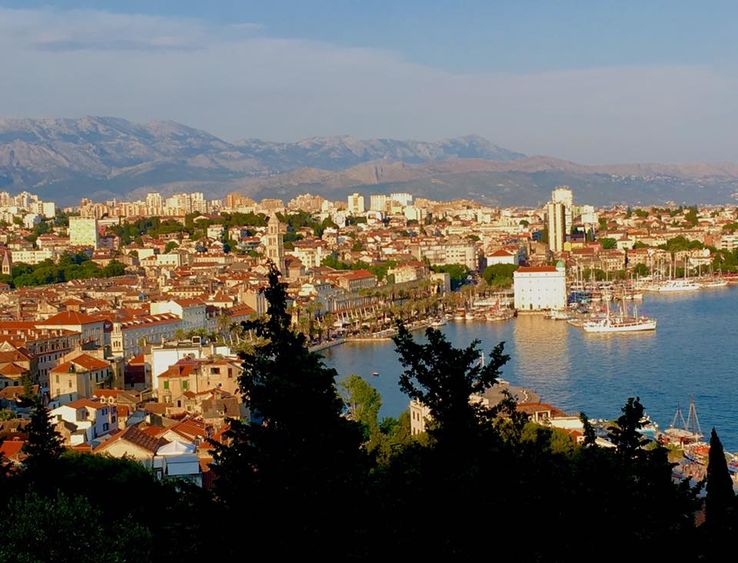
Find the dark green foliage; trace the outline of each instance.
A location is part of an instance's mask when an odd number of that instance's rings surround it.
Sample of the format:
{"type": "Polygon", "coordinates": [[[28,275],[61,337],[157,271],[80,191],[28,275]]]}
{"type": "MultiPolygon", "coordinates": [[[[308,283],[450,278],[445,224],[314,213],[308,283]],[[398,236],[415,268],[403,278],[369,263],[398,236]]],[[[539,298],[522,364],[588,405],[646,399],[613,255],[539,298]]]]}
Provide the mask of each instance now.
{"type": "Polygon", "coordinates": [[[486,267],[482,275],[486,282],[491,285],[497,287],[510,287],[513,282],[513,274],[518,268],[518,266],[511,264],[498,264],[486,267]]]}
{"type": "Polygon", "coordinates": [[[616,451],[626,459],[633,459],[642,453],[642,449],[649,441],[639,431],[643,428],[644,409],[638,397],[634,398],[630,397],[622,409],[622,415],[608,429],[608,437],[612,443],[616,445],[616,451]]]}
{"type": "Polygon", "coordinates": [[[410,443],[410,420],[408,411],[403,412],[398,419],[392,418],[384,418],[380,423],[379,414],[382,404],[381,396],[375,388],[357,375],[352,375],[340,381],[340,386],[343,392],[348,415],[351,419],[361,424],[364,436],[364,441],[367,452],[373,455],[380,466],[387,464],[391,458],[410,443]]]}
{"type": "Polygon", "coordinates": [[[105,526],[106,520],[102,512],[97,509],[83,496],[72,496],[59,492],[49,498],[30,491],[23,496],[13,498],[0,518],[0,560],[26,563],[47,562],[92,563],[100,561],[120,562],[149,560],[150,552],[147,548],[151,540],[151,534],[136,522],[122,522],[116,527],[105,526]]]}
{"type": "Polygon", "coordinates": [[[34,402],[29,423],[26,427],[27,438],[23,446],[22,450],[27,456],[24,461],[25,468],[30,476],[34,479],[46,478],[54,463],[60,456],[63,451],[62,438],[53,427],[48,409],[43,404],[39,397],[34,402]]]}
{"type": "Polygon", "coordinates": [[[332,254],[323,259],[321,265],[333,268],[339,270],[355,270],[364,269],[369,271],[376,276],[379,281],[382,281],[387,275],[388,270],[398,265],[395,261],[389,260],[380,263],[370,264],[362,261],[358,261],[351,263],[345,262],[338,259],[334,254],[332,254]]]}
{"type": "Polygon", "coordinates": [[[673,253],[681,251],[700,249],[704,248],[704,244],[697,240],[690,240],[682,235],[680,235],[671,239],[667,240],[666,244],[660,245],[659,248],[673,253]]]}
{"type": "Polygon", "coordinates": [[[440,273],[449,273],[451,281],[451,285],[452,289],[456,289],[465,283],[470,272],[470,271],[465,265],[457,264],[452,264],[450,265],[433,265],[431,268],[433,272],[440,273]]]}
{"type": "Polygon", "coordinates": [[[734,524],[733,519],[735,515],[736,503],[732,480],[730,476],[722,444],[714,428],[711,433],[709,457],[707,471],[706,498],[705,502],[706,522],[709,527],[726,530],[734,524]]]}
{"type": "Polygon", "coordinates": [[[398,323],[398,335],[393,339],[404,370],[400,377],[400,387],[410,398],[427,406],[435,423],[430,433],[436,440],[461,443],[473,436],[480,425],[489,423],[491,411],[477,402],[470,402],[470,396],[480,395],[496,383],[503,365],[509,360],[509,356],[503,353],[503,343],[498,344],[492,351],[488,362],[482,367],[480,360],[479,341],[474,341],[465,349],[455,349],[439,330],[428,328],[425,333],[427,343],[421,344],[416,342],[404,324],[398,323]]]}
{"type": "Polygon", "coordinates": [[[583,439],[584,437],[583,445],[586,447],[591,447],[596,445],[596,435],[595,430],[588,417],[584,412],[580,412],[580,420],[583,426],[583,439]]]}
{"type": "Polygon", "coordinates": [[[88,255],[84,253],[71,254],[65,253],[56,264],[51,260],[46,260],[34,266],[22,263],[14,264],[13,269],[13,283],[16,287],[35,286],[64,282],[75,279],[84,279],[120,276],[125,273],[125,266],[120,262],[113,260],[103,268],[91,261],[88,255]]]}
{"type": "Polygon", "coordinates": [[[612,238],[606,238],[608,237],[599,239],[599,241],[602,246],[603,250],[608,250],[617,248],[617,240],[612,238]]]}
{"type": "Polygon", "coordinates": [[[255,332],[266,343],[250,353],[242,353],[243,373],[239,381],[242,394],[251,414],[251,420],[233,421],[227,435],[231,445],[215,447],[216,494],[236,516],[247,506],[250,513],[258,516],[251,522],[252,543],[269,539],[275,519],[280,523],[280,534],[290,539],[273,546],[275,554],[320,553],[328,542],[348,542],[357,531],[351,517],[351,506],[343,507],[348,498],[362,492],[361,482],[366,466],[360,425],[343,417],[344,406],[335,387],[335,370],[326,368],[320,355],[308,351],[304,335],[290,330],[290,316],[286,311],[286,293],[283,284],[279,283],[277,270],[272,266],[265,295],[269,304],[266,319],[244,323],[244,328],[255,332]]]}

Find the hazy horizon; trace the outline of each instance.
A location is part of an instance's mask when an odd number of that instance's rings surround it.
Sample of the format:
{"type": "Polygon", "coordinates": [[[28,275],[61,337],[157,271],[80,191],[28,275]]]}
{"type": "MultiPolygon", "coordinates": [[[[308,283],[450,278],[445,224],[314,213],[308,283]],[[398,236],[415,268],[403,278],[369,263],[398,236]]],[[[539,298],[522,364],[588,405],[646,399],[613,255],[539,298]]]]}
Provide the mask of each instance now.
{"type": "Polygon", "coordinates": [[[725,47],[738,6],[718,2],[710,12],[687,2],[624,3],[615,7],[562,3],[555,6],[471,1],[458,10],[443,2],[429,6],[417,0],[400,3],[310,2],[241,3],[224,1],[201,5],[195,2],[107,2],[105,11],[89,0],[64,0],[52,8],[34,0],[0,0],[0,41],[7,80],[0,92],[0,107],[5,117],[78,117],[93,115],[122,117],[132,121],[171,120],[206,131],[228,141],[253,138],[286,143],[313,137],[348,135],[359,139],[384,138],[428,141],[477,134],[502,147],[530,155],[546,155],[585,164],[723,162],[738,162],[733,132],[738,121],[738,57],[725,47]]]}

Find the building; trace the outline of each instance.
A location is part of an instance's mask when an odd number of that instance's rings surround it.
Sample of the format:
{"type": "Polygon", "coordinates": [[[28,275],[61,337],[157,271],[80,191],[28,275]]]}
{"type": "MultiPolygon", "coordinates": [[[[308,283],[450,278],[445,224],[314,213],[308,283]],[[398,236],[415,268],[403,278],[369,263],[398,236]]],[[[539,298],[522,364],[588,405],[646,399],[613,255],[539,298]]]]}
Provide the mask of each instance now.
{"type": "Polygon", "coordinates": [[[174,338],[177,331],[182,328],[182,319],[173,313],[161,313],[163,314],[141,316],[130,320],[112,323],[111,348],[114,355],[121,356],[127,360],[143,352],[147,344],[163,342],[174,338]]]}
{"type": "Polygon", "coordinates": [[[280,273],[285,272],[284,247],[283,238],[281,232],[279,219],[277,218],[276,213],[272,213],[270,217],[267,229],[266,239],[264,244],[266,251],[266,255],[269,260],[274,263],[280,273]]]}
{"type": "Polygon", "coordinates": [[[3,253],[2,263],[1,267],[1,271],[2,275],[12,276],[12,259],[10,251],[6,249],[3,253]]]}
{"type": "Polygon", "coordinates": [[[65,439],[65,443],[71,446],[86,444],[90,444],[96,439],[109,433],[117,428],[117,408],[113,405],[103,402],[86,399],[80,399],[55,408],[50,411],[50,419],[57,421],[57,429],[65,439]]]}
{"type": "Polygon", "coordinates": [[[375,194],[370,196],[370,210],[378,212],[385,213],[387,208],[388,196],[381,194],[375,194]]]}
{"type": "Polygon", "coordinates": [[[63,311],[37,324],[39,327],[49,329],[60,329],[79,333],[81,342],[84,343],[94,343],[102,347],[109,345],[109,339],[105,336],[109,334],[110,324],[106,319],[100,317],[96,317],[83,313],[72,311],[63,311]]]}
{"type": "Polygon", "coordinates": [[[97,389],[112,378],[112,369],[110,363],[85,353],[80,354],[52,368],[49,374],[50,400],[53,404],[61,405],[81,399],[86,399],[92,397],[97,389]]]}
{"type": "Polygon", "coordinates": [[[564,207],[564,220],[567,228],[571,228],[573,221],[573,212],[574,208],[573,199],[573,191],[567,186],[557,186],[552,193],[552,203],[562,204],[564,207]]]}
{"type": "Polygon", "coordinates": [[[351,215],[362,215],[365,211],[365,200],[364,196],[358,193],[353,194],[348,196],[348,213],[351,215]]]}
{"type": "Polygon", "coordinates": [[[87,246],[97,248],[99,240],[98,229],[98,222],[96,218],[73,217],[69,217],[69,234],[71,246],[87,246]]]}
{"type": "Polygon", "coordinates": [[[202,359],[214,355],[218,355],[226,357],[231,356],[231,351],[229,347],[225,346],[203,345],[199,342],[166,342],[162,344],[155,344],[151,346],[146,355],[144,360],[150,367],[151,387],[155,392],[159,389],[159,384],[158,380],[159,376],[179,361],[185,358],[196,359],[202,359]]]}
{"type": "Polygon", "coordinates": [[[567,223],[566,222],[566,209],[564,203],[551,202],[547,204],[547,219],[548,241],[548,246],[551,251],[555,253],[559,253],[563,251],[566,238],[567,223]]]}
{"type": "Polygon", "coordinates": [[[412,194],[405,192],[400,193],[390,193],[390,199],[394,201],[399,203],[400,205],[404,207],[412,205],[413,199],[412,194]]]}
{"type": "Polygon", "coordinates": [[[486,265],[489,266],[504,264],[511,265],[519,265],[519,254],[503,248],[500,249],[498,249],[486,256],[486,265]]]}
{"type": "Polygon", "coordinates": [[[178,316],[182,321],[180,328],[184,330],[194,330],[207,328],[207,317],[206,313],[207,307],[205,303],[198,299],[174,299],[176,300],[162,301],[151,303],[150,308],[151,315],[158,315],[168,313],[178,316]]]}
{"type": "MultiPolygon", "coordinates": [[[[11,257],[12,261],[10,265],[12,268],[12,262],[19,263],[23,263],[31,265],[36,265],[46,260],[53,259],[55,255],[54,250],[48,249],[28,250],[15,250],[11,251],[11,257]]],[[[3,274],[5,271],[5,265],[3,265],[3,274]]]]}
{"type": "Polygon", "coordinates": [[[557,310],[566,308],[567,300],[565,269],[563,263],[559,262],[556,267],[550,266],[521,267],[513,274],[514,280],[514,305],[517,310],[525,311],[557,310]]]}

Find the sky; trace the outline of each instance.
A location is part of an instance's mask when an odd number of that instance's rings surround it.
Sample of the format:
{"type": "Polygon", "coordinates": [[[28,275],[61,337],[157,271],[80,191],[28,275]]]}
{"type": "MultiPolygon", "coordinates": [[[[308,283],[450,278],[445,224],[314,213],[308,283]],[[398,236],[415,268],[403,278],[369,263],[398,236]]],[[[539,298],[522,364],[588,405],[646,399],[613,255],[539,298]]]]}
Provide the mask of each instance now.
{"type": "Polygon", "coordinates": [[[601,2],[583,1],[405,0],[207,0],[70,0],[66,1],[0,0],[0,115],[7,117],[78,117],[86,115],[120,116],[134,121],[173,120],[205,130],[229,141],[248,137],[287,142],[313,136],[341,135],[432,140],[475,133],[511,150],[559,157],[583,163],[738,161],[738,43],[735,39],[736,2],[638,1],[601,2]]]}

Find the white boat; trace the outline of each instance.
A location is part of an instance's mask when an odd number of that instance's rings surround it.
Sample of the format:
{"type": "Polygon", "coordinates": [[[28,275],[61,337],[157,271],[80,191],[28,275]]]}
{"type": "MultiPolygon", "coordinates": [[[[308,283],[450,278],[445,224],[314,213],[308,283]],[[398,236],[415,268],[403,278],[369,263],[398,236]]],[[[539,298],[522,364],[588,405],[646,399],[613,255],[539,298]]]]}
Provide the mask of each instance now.
{"type": "Polygon", "coordinates": [[[725,287],[728,285],[728,281],[723,278],[716,278],[712,279],[706,280],[700,282],[701,287],[706,288],[716,288],[725,287]]]}
{"type": "Polygon", "coordinates": [[[637,308],[635,308],[633,316],[627,316],[625,307],[621,308],[621,313],[617,315],[612,315],[608,306],[605,318],[599,319],[594,319],[586,321],[582,324],[582,328],[585,332],[592,333],[638,332],[655,330],[657,325],[657,321],[651,318],[638,315],[637,308]]]}
{"type": "Polygon", "coordinates": [[[656,287],[656,291],[661,292],[681,292],[698,290],[702,287],[699,284],[686,279],[672,279],[660,284],[656,287]]]}
{"type": "Polygon", "coordinates": [[[553,320],[562,320],[566,321],[572,318],[571,317],[570,313],[565,310],[559,310],[555,309],[555,310],[550,311],[550,313],[546,315],[546,318],[553,320]]]}
{"type": "Polygon", "coordinates": [[[655,330],[657,325],[657,321],[646,317],[616,318],[611,317],[596,321],[587,321],[582,324],[582,328],[585,332],[592,333],[634,332],[655,330]]]}
{"type": "Polygon", "coordinates": [[[447,323],[446,319],[444,318],[440,318],[436,320],[435,320],[430,323],[430,326],[434,328],[438,328],[446,325],[447,323]]]}

